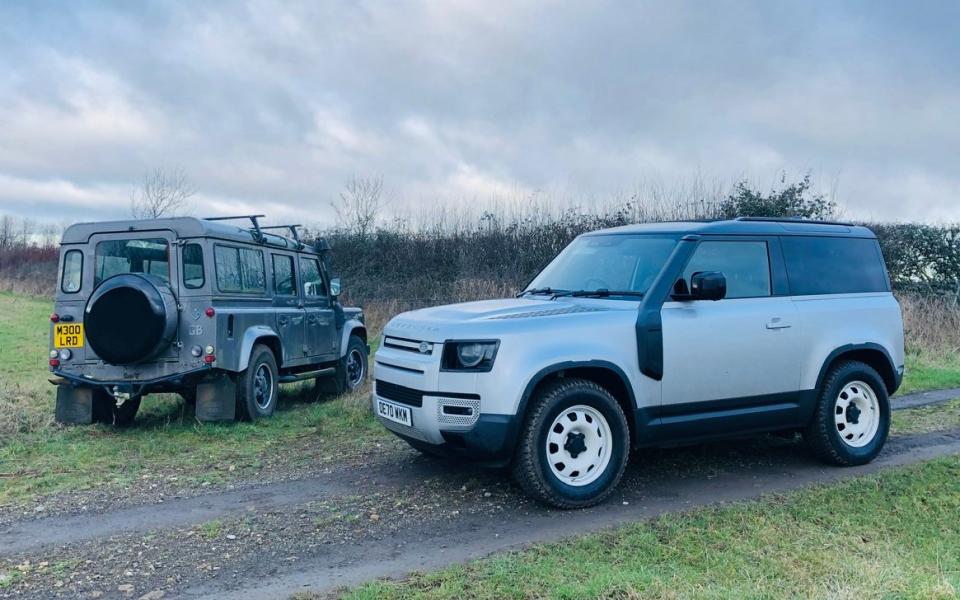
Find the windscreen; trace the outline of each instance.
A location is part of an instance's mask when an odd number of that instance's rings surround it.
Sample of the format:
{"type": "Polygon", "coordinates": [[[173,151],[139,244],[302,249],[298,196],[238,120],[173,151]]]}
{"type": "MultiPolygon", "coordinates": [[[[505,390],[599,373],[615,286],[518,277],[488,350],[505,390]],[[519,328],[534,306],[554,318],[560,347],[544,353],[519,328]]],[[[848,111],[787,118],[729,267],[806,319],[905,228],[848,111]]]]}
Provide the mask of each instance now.
{"type": "Polygon", "coordinates": [[[111,240],[98,243],[96,247],[96,261],[95,284],[115,275],[129,273],[143,273],[155,275],[169,283],[169,245],[166,239],[160,238],[146,239],[111,240]]]}
{"type": "Polygon", "coordinates": [[[645,235],[596,235],[577,238],[554,259],[528,286],[528,290],[548,288],[555,291],[595,290],[646,292],[677,244],[676,237],[645,235]]]}

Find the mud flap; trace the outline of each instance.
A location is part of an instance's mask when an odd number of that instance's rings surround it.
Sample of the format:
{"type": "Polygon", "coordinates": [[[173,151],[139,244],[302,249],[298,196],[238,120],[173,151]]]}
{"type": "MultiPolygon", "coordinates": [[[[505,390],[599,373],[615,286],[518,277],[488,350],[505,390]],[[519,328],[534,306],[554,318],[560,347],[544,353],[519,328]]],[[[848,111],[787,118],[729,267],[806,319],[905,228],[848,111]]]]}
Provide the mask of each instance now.
{"type": "Polygon", "coordinates": [[[55,418],[58,423],[71,425],[80,424],[91,424],[93,420],[93,390],[89,388],[82,388],[69,385],[58,385],[56,403],[55,418]]]}
{"type": "Polygon", "coordinates": [[[214,379],[197,384],[195,413],[197,420],[205,422],[212,421],[234,421],[236,416],[236,384],[233,378],[225,374],[220,374],[214,379]]]}

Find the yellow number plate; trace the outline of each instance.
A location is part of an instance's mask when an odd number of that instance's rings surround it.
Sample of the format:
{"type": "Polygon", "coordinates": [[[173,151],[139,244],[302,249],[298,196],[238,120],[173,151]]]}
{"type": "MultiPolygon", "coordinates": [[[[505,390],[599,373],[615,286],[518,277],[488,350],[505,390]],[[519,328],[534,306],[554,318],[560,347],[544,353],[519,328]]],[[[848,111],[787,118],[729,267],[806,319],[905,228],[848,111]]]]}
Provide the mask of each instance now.
{"type": "Polygon", "coordinates": [[[55,348],[82,348],[84,345],[84,327],[82,323],[58,323],[54,325],[54,344],[55,348]]]}

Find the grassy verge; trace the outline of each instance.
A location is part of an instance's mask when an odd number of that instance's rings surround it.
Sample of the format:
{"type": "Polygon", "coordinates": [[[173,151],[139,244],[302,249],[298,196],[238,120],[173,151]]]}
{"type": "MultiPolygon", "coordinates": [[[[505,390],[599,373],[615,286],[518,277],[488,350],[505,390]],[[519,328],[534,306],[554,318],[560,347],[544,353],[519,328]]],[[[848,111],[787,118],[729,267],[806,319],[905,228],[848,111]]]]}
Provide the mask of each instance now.
{"type": "MultiPolygon", "coordinates": [[[[321,403],[308,402],[312,393],[305,387],[285,388],[275,418],[253,424],[198,424],[178,397],[168,396],[147,397],[134,427],[125,431],[101,426],[64,428],[53,424],[54,389],[47,381],[46,357],[50,307],[49,300],[0,293],[0,505],[27,502],[40,495],[105,486],[125,487],[145,476],[175,478],[185,483],[215,483],[251,475],[281,460],[291,463],[322,460],[336,453],[358,451],[373,442],[391,438],[369,415],[366,392],[321,403]]],[[[960,385],[960,359],[944,354],[910,354],[903,391],[960,385]]],[[[932,414],[909,425],[911,431],[935,426],[938,417],[932,414]]]]}
{"type": "Polygon", "coordinates": [[[870,477],[748,503],[667,516],[564,543],[544,545],[397,582],[375,582],[346,593],[346,597],[356,599],[425,597],[429,598],[753,598],[794,597],[826,598],[955,598],[960,590],[960,522],[960,457],[951,457],[870,477]]]}
{"type": "Polygon", "coordinates": [[[50,307],[49,301],[0,293],[0,407],[4,416],[0,419],[0,506],[23,503],[47,494],[103,487],[125,487],[142,479],[176,478],[181,484],[215,483],[248,475],[280,463],[285,468],[312,461],[317,462],[358,452],[371,442],[389,437],[368,414],[368,390],[323,402],[310,402],[315,396],[310,385],[284,386],[277,414],[273,418],[253,423],[197,424],[190,409],[176,396],[162,395],[146,397],[134,427],[125,430],[102,426],[60,427],[53,422],[54,388],[47,381],[46,354],[50,307]]]}
{"type": "Polygon", "coordinates": [[[892,412],[891,432],[895,435],[906,435],[925,432],[960,428],[960,398],[945,403],[912,409],[892,412]]]}

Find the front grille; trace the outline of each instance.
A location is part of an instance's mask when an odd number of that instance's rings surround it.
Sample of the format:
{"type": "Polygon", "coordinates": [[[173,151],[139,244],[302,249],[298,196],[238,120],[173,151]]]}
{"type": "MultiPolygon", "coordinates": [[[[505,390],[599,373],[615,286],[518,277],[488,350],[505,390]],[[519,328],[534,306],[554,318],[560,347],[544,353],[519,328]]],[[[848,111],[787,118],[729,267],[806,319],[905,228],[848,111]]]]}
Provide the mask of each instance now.
{"type": "Polygon", "coordinates": [[[411,388],[383,381],[376,380],[376,393],[379,397],[415,407],[422,407],[424,392],[411,388]]]}
{"type": "Polygon", "coordinates": [[[383,346],[394,349],[428,355],[433,354],[434,343],[417,340],[385,336],[383,342],[383,346]]]}

